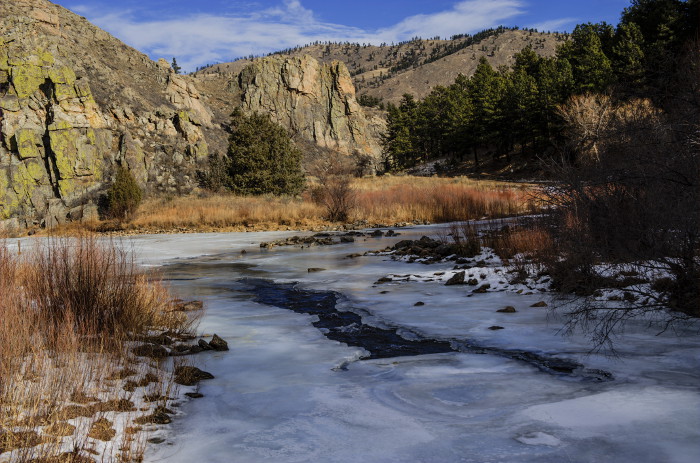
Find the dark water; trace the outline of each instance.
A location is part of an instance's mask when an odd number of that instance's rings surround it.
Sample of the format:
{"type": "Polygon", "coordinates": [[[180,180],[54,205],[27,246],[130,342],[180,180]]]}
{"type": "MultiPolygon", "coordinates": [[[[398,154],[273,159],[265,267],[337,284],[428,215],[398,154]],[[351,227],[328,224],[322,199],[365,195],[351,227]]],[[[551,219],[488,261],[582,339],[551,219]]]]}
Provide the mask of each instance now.
{"type": "Polygon", "coordinates": [[[613,379],[611,374],[605,371],[588,369],[578,362],[533,352],[481,346],[464,340],[440,340],[427,338],[404,328],[381,328],[365,324],[362,319],[363,309],[357,308],[352,311],[341,311],[337,309],[337,303],[343,296],[335,291],[319,291],[305,289],[294,283],[276,283],[265,279],[247,278],[240,281],[244,284],[244,291],[252,293],[257,302],[306,314],[318,316],[318,321],[313,323],[327,338],[365,349],[369,354],[366,359],[386,358],[452,352],[464,352],[497,355],[528,363],[549,374],[593,381],[608,381],[613,379]],[[399,331],[409,335],[410,339],[400,335],[399,331]]]}

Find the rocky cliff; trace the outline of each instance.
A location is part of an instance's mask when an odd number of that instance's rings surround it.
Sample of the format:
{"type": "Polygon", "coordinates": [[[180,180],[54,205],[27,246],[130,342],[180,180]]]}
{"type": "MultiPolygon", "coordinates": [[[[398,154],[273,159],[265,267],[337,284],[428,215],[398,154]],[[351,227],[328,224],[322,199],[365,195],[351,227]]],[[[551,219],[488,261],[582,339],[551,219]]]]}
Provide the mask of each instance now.
{"type": "Polygon", "coordinates": [[[313,57],[285,58],[278,57],[257,60],[234,81],[207,81],[175,74],[165,60],[155,62],[75,14],[46,0],[0,0],[0,230],[60,223],[95,216],[97,198],[110,185],[117,165],[128,167],[146,191],[184,194],[197,187],[197,171],[202,169],[210,152],[225,152],[228,118],[234,107],[271,114],[273,119],[291,130],[298,141],[340,152],[379,156],[380,121],[368,121],[355,99],[355,91],[347,69],[340,63],[320,65],[313,57]]]}
{"type": "Polygon", "coordinates": [[[209,97],[208,102],[215,115],[214,122],[225,126],[233,109],[238,106],[249,112],[264,112],[270,114],[274,120],[289,129],[297,143],[307,155],[324,155],[323,151],[333,151],[345,154],[358,154],[369,160],[378,160],[381,150],[379,145],[380,135],[385,128],[385,120],[380,116],[373,115],[357,104],[355,91],[346,66],[339,62],[323,64],[308,56],[289,58],[274,56],[246,61],[236,74],[200,73],[195,77],[196,85],[209,97]]]}
{"type": "Polygon", "coordinates": [[[292,57],[272,56],[256,60],[242,71],[238,77],[237,88],[244,111],[269,113],[274,121],[287,128],[298,137],[312,140],[318,145],[347,154],[357,152],[378,157],[381,153],[376,130],[368,120],[355,97],[355,89],[346,66],[338,61],[328,64],[322,64],[310,56],[292,57]]]}
{"type": "Polygon", "coordinates": [[[116,165],[128,167],[143,186],[150,191],[187,192],[196,186],[196,170],[209,152],[204,131],[213,128],[211,113],[190,78],[174,74],[165,60],[156,63],[71,12],[44,0],[0,1],[0,222],[0,228],[48,225],[95,215],[94,201],[110,182],[116,165]]]}

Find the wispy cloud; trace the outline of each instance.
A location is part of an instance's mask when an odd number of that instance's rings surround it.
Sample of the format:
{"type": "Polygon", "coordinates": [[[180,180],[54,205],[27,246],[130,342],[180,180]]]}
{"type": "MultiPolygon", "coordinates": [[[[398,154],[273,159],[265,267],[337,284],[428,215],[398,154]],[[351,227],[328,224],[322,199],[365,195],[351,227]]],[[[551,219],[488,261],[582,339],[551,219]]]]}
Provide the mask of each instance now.
{"type": "Polygon", "coordinates": [[[566,18],[555,19],[542,22],[538,23],[528,26],[528,28],[533,28],[543,32],[552,31],[550,32],[559,31],[567,30],[566,26],[569,26],[578,22],[578,18],[568,17],[564,17],[566,18]]]}
{"type": "Polygon", "coordinates": [[[471,33],[500,24],[509,19],[524,13],[524,5],[522,0],[468,0],[456,2],[451,9],[431,14],[424,14],[407,17],[395,25],[377,30],[368,30],[320,21],[312,11],[304,7],[300,0],[285,0],[276,7],[220,16],[208,14],[198,14],[180,18],[168,18],[160,20],[140,21],[133,11],[120,11],[107,14],[95,14],[87,8],[80,12],[93,22],[127,43],[155,58],[164,57],[168,59],[174,56],[184,69],[191,70],[198,66],[253,54],[257,55],[318,41],[344,41],[376,44],[402,41],[417,36],[426,38],[439,35],[444,37],[461,33],[471,33]]]}

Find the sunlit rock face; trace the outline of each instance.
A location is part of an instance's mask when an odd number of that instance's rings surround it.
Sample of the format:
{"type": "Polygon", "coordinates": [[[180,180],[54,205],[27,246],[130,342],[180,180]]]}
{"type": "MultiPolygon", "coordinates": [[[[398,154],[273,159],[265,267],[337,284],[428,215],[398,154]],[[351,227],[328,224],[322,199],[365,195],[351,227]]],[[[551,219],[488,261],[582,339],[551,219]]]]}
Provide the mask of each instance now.
{"type": "Polygon", "coordinates": [[[378,122],[367,118],[355,97],[355,89],[346,66],[338,61],[328,64],[323,64],[309,56],[294,57],[273,56],[256,60],[242,71],[237,80],[243,109],[248,112],[260,112],[270,114],[273,120],[283,126],[299,137],[313,141],[320,146],[347,154],[358,153],[378,158],[382,152],[378,142],[378,122]]]}
{"type": "Polygon", "coordinates": [[[274,57],[256,60],[235,83],[222,90],[226,95],[216,113],[211,108],[220,93],[202,92],[203,83],[192,77],[176,74],[165,59],[155,62],[77,15],[46,0],[0,1],[0,229],[47,225],[94,216],[97,200],[110,184],[118,165],[127,167],[147,191],[186,195],[197,187],[198,172],[204,168],[210,152],[224,153],[227,146],[226,117],[237,106],[249,112],[265,112],[293,133],[296,142],[310,152],[317,148],[377,160],[382,152],[378,141],[383,122],[377,117],[368,120],[355,98],[355,91],[347,68],[339,62],[321,65],[311,57],[289,58],[274,57]]]}
{"type": "Polygon", "coordinates": [[[11,226],[49,225],[82,218],[87,204],[94,217],[94,201],[109,184],[117,165],[128,167],[145,189],[182,193],[196,188],[196,171],[208,154],[208,144],[203,131],[212,127],[211,112],[191,79],[174,73],[165,60],[157,63],[67,10],[44,0],[21,0],[0,3],[0,178],[0,228],[11,226]]]}

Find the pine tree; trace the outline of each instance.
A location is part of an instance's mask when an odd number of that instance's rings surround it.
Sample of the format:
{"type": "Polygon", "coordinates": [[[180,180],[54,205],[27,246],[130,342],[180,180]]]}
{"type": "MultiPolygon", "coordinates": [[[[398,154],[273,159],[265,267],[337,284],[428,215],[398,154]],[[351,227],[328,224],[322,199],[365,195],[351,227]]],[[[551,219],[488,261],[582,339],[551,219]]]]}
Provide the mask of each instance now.
{"type": "Polygon", "coordinates": [[[173,70],[175,74],[180,74],[180,72],[182,68],[179,66],[175,57],[173,57],[172,60],[171,67],[173,70]]]}
{"type": "Polygon", "coordinates": [[[575,82],[575,91],[579,93],[604,91],[613,80],[612,66],[610,60],[603,50],[602,42],[598,32],[600,28],[599,25],[589,23],[577,25],[571,36],[571,40],[558,49],[558,56],[566,59],[571,63],[575,82]]]}
{"type": "MultiPolygon", "coordinates": [[[[483,55],[482,56],[470,81],[470,99],[473,103],[473,111],[472,125],[475,141],[477,145],[486,146],[496,139],[497,135],[497,110],[502,89],[502,81],[483,55]]],[[[473,150],[475,166],[478,168],[479,162],[478,152],[475,145],[473,150]]]]}
{"type": "Polygon", "coordinates": [[[637,24],[632,22],[627,24],[621,23],[616,31],[615,42],[614,46],[612,47],[614,68],[619,80],[628,83],[636,83],[640,81],[643,75],[644,70],[643,63],[644,59],[643,44],[643,37],[640,29],[637,24]]]}
{"type": "Polygon", "coordinates": [[[399,106],[390,104],[388,108],[387,123],[387,132],[383,139],[385,162],[387,170],[396,170],[414,166],[419,158],[415,145],[416,113],[418,105],[413,96],[409,94],[404,94],[399,106]]]}
{"type": "Polygon", "coordinates": [[[107,193],[107,211],[109,216],[121,220],[128,220],[135,212],[142,200],[142,191],[131,172],[125,167],[119,166],[117,169],[115,179],[107,193]]]}
{"type": "Polygon", "coordinates": [[[293,143],[286,130],[270,120],[269,116],[260,114],[245,115],[240,109],[236,109],[231,116],[231,132],[227,154],[226,170],[228,174],[227,187],[235,193],[249,195],[271,194],[278,195],[297,195],[304,189],[305,179],[301,165],[302,153],[293,143]]]}

